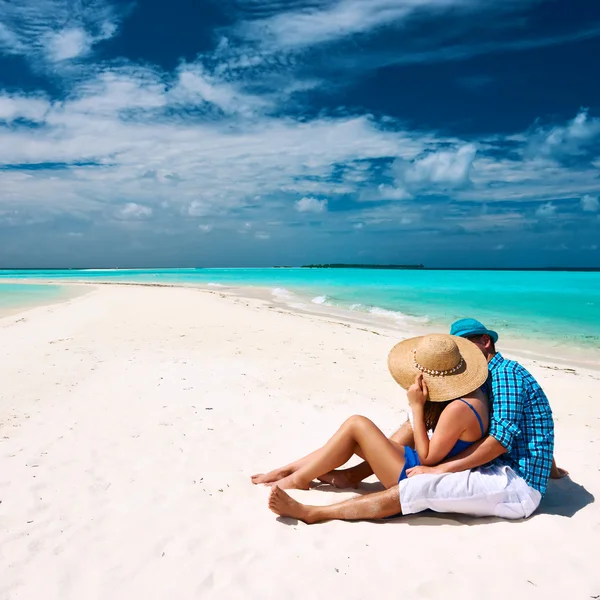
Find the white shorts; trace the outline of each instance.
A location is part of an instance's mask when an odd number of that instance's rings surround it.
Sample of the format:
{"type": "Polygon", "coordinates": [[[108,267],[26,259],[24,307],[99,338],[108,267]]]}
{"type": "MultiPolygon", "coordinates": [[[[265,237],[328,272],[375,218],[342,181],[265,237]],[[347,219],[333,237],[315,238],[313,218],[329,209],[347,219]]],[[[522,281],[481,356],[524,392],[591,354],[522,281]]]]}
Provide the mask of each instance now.
{"type": "Polygon", "coordinates": [[[541,500],[540,492],[531,487],[509,467],[492,465],[458,473],[438,474],[424,474],[405,479],[399,482],[399,489],[402,514],[407,515],[421,512],[427,509],[443,513],[456,513],[478,517],[493,516],[508,519],[528,518],[537,508],[541,500]]]}

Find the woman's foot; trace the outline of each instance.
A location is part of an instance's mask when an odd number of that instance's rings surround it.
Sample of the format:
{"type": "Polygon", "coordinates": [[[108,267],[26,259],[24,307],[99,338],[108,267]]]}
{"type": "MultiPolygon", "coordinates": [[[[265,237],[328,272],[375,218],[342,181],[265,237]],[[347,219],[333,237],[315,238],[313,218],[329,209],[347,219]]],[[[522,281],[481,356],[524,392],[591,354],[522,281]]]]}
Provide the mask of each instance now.
{"type": "Polygon", "coordinates": [[[279,485],[273,485],[268,502],[269,509],[276,514],[282,517],[296,518],[308,524],[315,522],[311,508],[300,503],[293,499],[284,491],[277,486],[279,485]]]}
{"type": "Polygon", "coordinates": [[[356,489],[359,487],[360,481],[352,477],[348,470],[334,470],[318,478],[319,481],[329,484],[338,489],[356,489]]]}
{"type": "Polygon", "coordinates": [[[256,485],[261,484],[265,484],[274,483],[292,474],[293,471],[287,467],[282,467],[271,471],[265,474],[256,474],[251,476],[252,483],[256,485]]]}

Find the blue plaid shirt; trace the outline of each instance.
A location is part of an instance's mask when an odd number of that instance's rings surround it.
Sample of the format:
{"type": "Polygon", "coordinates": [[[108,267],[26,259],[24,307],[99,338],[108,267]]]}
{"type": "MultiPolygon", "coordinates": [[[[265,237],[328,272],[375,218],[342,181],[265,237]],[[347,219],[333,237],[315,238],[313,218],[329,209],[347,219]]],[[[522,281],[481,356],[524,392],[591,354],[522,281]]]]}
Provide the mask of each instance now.
{"type": "Polygon", "coordinates": [[[517,362],[505,359],[498,353],[489,362],[492,396],[492,401],[489,433],[506,448],[507,452],[494,461],[497,464],[509,466],[529,484],[543,495],[545,493],[551,469],[554,443],[554,424],[551,409],[547,398],[540,386],[531,374],[517,362]]]}

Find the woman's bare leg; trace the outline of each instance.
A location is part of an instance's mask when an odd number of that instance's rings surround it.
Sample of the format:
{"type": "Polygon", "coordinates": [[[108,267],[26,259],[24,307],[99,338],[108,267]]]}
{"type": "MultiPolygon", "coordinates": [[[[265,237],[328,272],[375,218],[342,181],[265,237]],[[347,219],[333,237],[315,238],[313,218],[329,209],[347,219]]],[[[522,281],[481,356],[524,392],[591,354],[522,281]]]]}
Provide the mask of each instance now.
{"type": "Polygon", "coordinates": [[[315,459],[317,454],[323,449],[318,449],[308,455],[289,464],[271,471],[265,474],[257,474],[250,477],[253,484],[262,484],[273,483],[290,475],[295,472],[310,460],[315,459]]]}
{"type": "MultiPolygon", "coordinates": [[[[368,463],[364,461],[359,464],[347,469],[337,470],[332,471],[318,478],[321,481],[340,489],[357,488],[363,480],[373,475],[373,471],[368,463]]],[[[390,441],[394,442],[398,448],[406,446],[414,447],[414,437],[412,427],[408,420],[391,436],[390,441]]]]}
{"type": "MultiPolygon", "coordinates": [[[[287,465],[271,471],[265,474],[259,474],[251,476],[252,483],[257,484],[272,484],[294,473],[309,462],[316,460],[318,456],[323,450],[323,448],[319,448],[319,449],[302,458],[295,461],[287,465]]],[[[357,455],[364,459],[358,448],[357,455]]]]}
{"type": "Polygon", "coordinates": [[[376,475],[386,488],[397,484],[398,478],[404,465],[404,455],[402,450],[395,446],[375,424],[367,418],[359,416],[354,416],[347,420],[321,450],[314,453],[311,459],[306,461],[298,470],[277,482],[277,486],[282,489],[308,489],[312,480],[344,464],[356,453],[360,453],[370,465],[376,475]]]}
{"type": "MultiPolygon", "coordinates": [[[[251,476],[251,480],[253,484],[272,484],[294,473],[299,469],[310,461],[315,460],[320,452],[324,449],[320,448],[306,456],[284,466],[273,470],[265,474],[256,474],[251,476]]],[[[364,456],[358,450],[357,455],[364,460],[364,456]]],[[[371,471],[367,476],[372,475],[371,471]]],[[[327,483],[331,483],[331,482],[323,480],[327,483]]]]}

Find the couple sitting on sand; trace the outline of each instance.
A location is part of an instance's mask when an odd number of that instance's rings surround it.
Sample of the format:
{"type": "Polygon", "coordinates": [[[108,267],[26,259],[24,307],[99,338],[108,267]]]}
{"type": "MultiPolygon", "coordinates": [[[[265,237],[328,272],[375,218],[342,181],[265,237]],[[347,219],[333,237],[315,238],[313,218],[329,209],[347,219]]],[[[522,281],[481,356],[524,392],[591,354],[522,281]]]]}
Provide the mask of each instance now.
{"type": "Polygon", "coordinates": [[[553,461],[554,425],[548,399],[532,375],[518,363],[504,358],[494,349],[499,335],[474,319],[463,319],[452,324],[450,335],[434,334],[406,340],[396,345],[389,354],[388,365],[393,378],[407,391],[412,417],[390,439],[366,417],[354,416],[347,420],[325,446],[300,460],[266,474],[252,476],[252,482],[272,485],[268,508],[280,516],[296,518],[311,523],[334,519],[349,520],[376,519],[417,513],[428,509],[440,512],[516,519],[529,517],[538,507],[550,477],[559,478],[566,474],[553,461]],[[340,488],[357,487],[361,481],[374,473],[387,489],[328,506],[307,506],[292,499],[283,489],[307,489],[315,478],[340,488]],[[345,470],[335,471],[356,454],[365,462],[345,470]]]}

